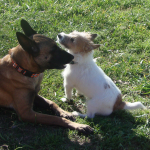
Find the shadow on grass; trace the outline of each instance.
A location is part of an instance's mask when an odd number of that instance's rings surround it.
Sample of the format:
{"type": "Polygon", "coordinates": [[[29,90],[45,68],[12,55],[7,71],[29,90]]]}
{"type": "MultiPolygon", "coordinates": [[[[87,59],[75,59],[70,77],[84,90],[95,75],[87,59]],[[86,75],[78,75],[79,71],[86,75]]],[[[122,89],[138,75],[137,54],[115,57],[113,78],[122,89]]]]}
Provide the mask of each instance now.
{"type": "MultiPolygon", "coordinates": [[[[37,125],[29,123],[25,123],[18,120],[18,117],[15,111],[13,110],[8,109],[4,108],[0,108],[0,150],[4,147],[6,150],[8,146],[8,150],[20,149],[31,150],[29,149],[38,150],[54,150],[58,149],[62,150],[66,149],[68,150],[77,149],[84,147],[85,144],[87,148],[87,146],[91,144],[90,143],[83,140],[80,141],[80,137],[77,133],[77,131],[72,131],[74,130],[68,131],[70,130],[62,127],[41,125],[39,124],[37,125]]],[[[53,114],[50,111],[42,110],[42,113],[51,114],[49,115],[53,114]]],[[[38,108],[34,109],[39,112],[41,112],[38,108]]]]}
{"type": "Polygon", "coordinates": [[[106,117],[102,116],[97,116],[93,119],[86,119],[90,122],[91,120],[94,124],[92,125],[95,126],[95,134],[94,138],[91,139],[92,144],[94,149],[98,148],[99,149],[110,149],[121,150],[121,149],[146,150],[150,149],[150,132],[149,130],[150,124],[147,124],[147,127],[144,120],[143,122],[142,116],[136,116],[139,118],[134,117],[132,113],[128,111],[123,111],[125,110],[121,111],[117,111],[106,117]],[[147,134],[145,137],[145,133],[147,134]]]}
{"type": "MultiPolygon", "coordinates": [[[[69,129],[53,126],[40,125],[36,125],[29,123],[24,123],[19,121],[16,113],[12,110],[7,109],[3,108],[0,108],[0,146],[5,145],[10,149],[25,149],[31,150],[29,149],[38,150],[54,150],[52,149],[62,150],[66,149],[68,150],[81,149],[86,150],[84,149],[89,149],[93,150],[98,149],[113,149],[117,150],[126,149],[140,149],[145,150],[150,149],[150,144],[149,146],[150,140],[144,134],[142,135],[141,131],[136,131],[140,128],[145,127],[145,122],[141,119],[135,119],[130,112],[124,111],[118,111],[107,117],[97,116],[93,119],[89,119],[85,118],[85,121],[89,123],[94,129],[94,134],[87,137],[77,134],[77,131],[69,131],[69,129]]],[[[52,114],[48,111],[42,110],[42,113],[52,114]]],[[[36,111],[41,112],[37,108],[36,111]]]]}

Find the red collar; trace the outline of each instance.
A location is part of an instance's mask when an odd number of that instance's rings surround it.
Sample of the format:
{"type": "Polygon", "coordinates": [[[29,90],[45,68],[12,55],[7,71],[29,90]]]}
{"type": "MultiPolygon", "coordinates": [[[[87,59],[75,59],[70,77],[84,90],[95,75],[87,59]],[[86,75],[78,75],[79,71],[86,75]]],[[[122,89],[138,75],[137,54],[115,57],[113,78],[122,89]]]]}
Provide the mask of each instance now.
{"type": "Polygon", "coordinates": [[[13,61],[13,60],[12,58],[13,67],[20,73],[21,73],[25,76],[33,78],[33,77],[37,77],[41,74],[40,73],[38,74],[31,72],[21,67],[16,63],[13,61]]]}

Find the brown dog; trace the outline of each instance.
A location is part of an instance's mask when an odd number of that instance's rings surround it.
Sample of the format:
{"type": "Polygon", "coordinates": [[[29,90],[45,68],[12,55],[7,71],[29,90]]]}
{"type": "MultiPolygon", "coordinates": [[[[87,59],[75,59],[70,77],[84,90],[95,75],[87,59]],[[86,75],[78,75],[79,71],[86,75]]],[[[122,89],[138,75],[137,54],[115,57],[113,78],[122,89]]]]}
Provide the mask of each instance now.
{"type": "Polygon", "coordinates": [[[51,39],[42,35],[36,33],[25,20],[21,20],[21,25],[26,35],[18,32],[16,33],[18,41],[20,45],[16,46],[17,47],[11,49],[7,55],[0,60],[0,106],[13,108],[17,113],[20,119],[28,122],[45,124],[50,125],[57,125],[77,130],[84,133],[88,134],[93,132],[93,130],[90,126],[82,124],[75,123],[69,120],[65,119],[66,118],[73,120],[74,119],[71,113],[64,111],[53,102],[38,95],[40,88],[40,84],[42,80],[43,74],[42,72],[46,69],[61,69],[65,68],[65,64],[71,62],[74,57],[70,54],[66,52],[59,48],[55,42],[51,39]],[[56,114],[60,116],[60,117],[43,114],[38,113],[32,110],[33,104],[40,106],[46,109],[52,109],[56,114]]]}

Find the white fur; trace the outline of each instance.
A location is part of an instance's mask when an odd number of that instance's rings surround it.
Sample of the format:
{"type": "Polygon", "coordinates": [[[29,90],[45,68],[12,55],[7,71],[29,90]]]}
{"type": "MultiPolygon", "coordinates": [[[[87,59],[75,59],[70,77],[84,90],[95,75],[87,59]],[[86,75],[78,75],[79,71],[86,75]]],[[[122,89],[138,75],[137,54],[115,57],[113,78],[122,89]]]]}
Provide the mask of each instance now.
{"type": "MultiPolygon", "coordinates": [[[[64,78],[64,83],[65,93],[68,100],[70,100],[72,96],[72,89],[75,88],[77,89],[78,93],[85,95],[87,98],[87,114],[81,114],[77,112],[73,112],[73,115],[77,116],[93,118],[95,114],[104,115],[110,115],[113,111],[113,107],[116,101],[117,97],[117,96],[121,94],[121,92],[111,79],[105,74],[101,68],[97,66],[93,59],[93,53],[92,49],[90,52],[84,54],[84,55],[80,53],[75,53],[71,50],[68,51],[73,55],[74,55],[74,61],[78,63],[76,64],[68,64],[63,73],[62,74],[64,78]]],[[[127,105],[125,105],[124,109],[130,109],[145,108],[140,102],[137,102],[133,103],[127,103],[127,105]]],[[[59,39],[58,37],[58,40],[61,44],[61,40],[64,38],[64,34],[66,36],[70,36],[70,34],[68,35],[63,33],[62,36],[63,38],[59,39]]]]}
{"type": "Polygon", "coordinates": [[[124,106],[124,109],[129,109],[130,110],[142,108],[142,109],[146,109],[147,108],[140,103],[142,102],[138,102],[130,103],[129,102],[125,104],[127,105],[124,106]]]}

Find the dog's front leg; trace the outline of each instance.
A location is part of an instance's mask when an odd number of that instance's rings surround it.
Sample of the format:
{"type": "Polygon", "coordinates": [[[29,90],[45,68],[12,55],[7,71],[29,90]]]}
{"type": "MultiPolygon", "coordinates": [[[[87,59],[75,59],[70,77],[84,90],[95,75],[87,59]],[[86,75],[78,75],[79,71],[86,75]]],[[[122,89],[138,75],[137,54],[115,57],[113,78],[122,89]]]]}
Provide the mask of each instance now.
{"type": "Polygon", "coordinates": [[[93,130],[90,126],[82,124],[79,124],[71,121],[64,118],[59,117],[55,116],[48,115],[35,112],[32,110],[21,110],[20,112],[19,110],[19,115],[21,120],[24,121],[34,123],[38,123],[48,125],[55,125],[65,127],[70,129],[77,130],[82,133],[86,134],[90,134],[94,131],[93,130]]]}
{"type": "Polygon", "coordinates": [[[66,85],[65,88],[65,94],[68,100],[70,100],[72,97],[72,88],[73,90],[72,86],[70,86],[66,85]]]}
{"type": "Polygon", "coordinates": [[[65,93],[65,98],[61,98],[62,101],[64,102],[69,101],[70,103],[72,96],[72,92],[73,86],[69,85],[64,85],[65,93]]]}
{"type": "Polygon", "coordinates": [[[72,92],[73,86],[69,85],[65,85],[64,83],[65,96],[65,98],[61,98],[62,101],[65,102],[72,102],[71,97],[72,99],[72,92]]]}
{"type": "Polygon", "coordinates": [[[20,102],[18,103],[14,103],[14,107],[18,115],[20,120],[33,123],[38,123],[48,125],[55,125],[65,127],[70,129],[77,130],[80,132],[84,133],[85,134],[89,134],[93,132],[93,130],[90,126],[82,124],[79,124],[66,119],[67,118],[63,118],[55,116],[54,116],[38,113],[32,110],[32,106],[31,103],[28,102],[31,101],[27,99],[23,99],[17,102],[20,102]]]}
{"type": "Polygon", "coordinates": [[[63,117],[74,121],[75,119],[72,114],[68,112],[63,110],[55,103],[54,102],[42,97],[38,95],[36,95],[34,100],[34,104],[40,107],[43,107],[45,109],[52,109],[50,110],[54,111],[55,114],[61,117],[63,117]]]}

